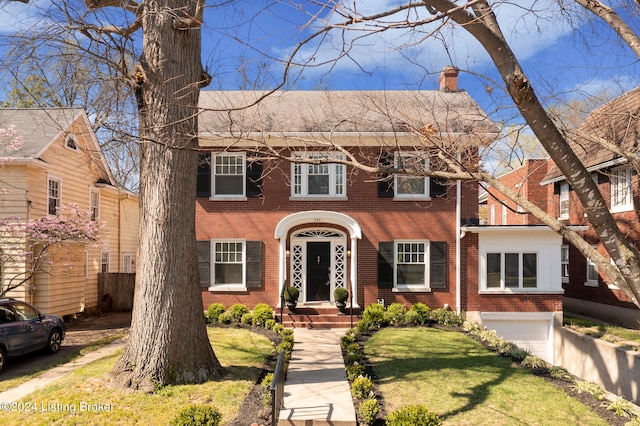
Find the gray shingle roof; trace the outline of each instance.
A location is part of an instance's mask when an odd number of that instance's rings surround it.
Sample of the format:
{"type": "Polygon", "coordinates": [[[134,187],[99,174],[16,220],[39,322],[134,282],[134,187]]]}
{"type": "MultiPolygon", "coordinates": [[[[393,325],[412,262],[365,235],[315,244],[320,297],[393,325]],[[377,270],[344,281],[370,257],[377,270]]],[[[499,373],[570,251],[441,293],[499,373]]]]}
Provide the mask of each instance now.
{"type": "Polygon", "coordinates": [[[229,110],[251,104],[265,92],[241,91],[203,91],[200,95],[200,106],[203,110],[199,119],[199,131],[202,137],[208,134],[263,132],[279,133],[320,132],[346,133],[357,132],[411,132],[430,125],[439,132],[486,133],[497,133],[495,125],[466,92],[414,91],[287,91],[274,93],[250,108],[234,111],[229,110]]]}
{"type": "MultiPolygon", "coordinates": [[[[587,168],[596,167],[609,162],[618,158],[618,155],[598,144],[595,140],[602,139],[610,143],[614,143],[625,150],[636,153],[640,152],[640,87],[639,87],[603,105],[592,112],[572,135],[571,146],[587,168]]],[[[553,163],[543,181],[553,180],[562,176],[562,172],[553,163]]]]}
{"type": "Polygon", "coordinates": [[[0,128],[7,128],[11,125],[15,126],[16,134],[23,137],[23,143],[21,148],[17,151],[12,152],[8,155],[16,159],[28,159],[35,158],[62,132],[67,129],[72,122],[82,113],[83,109],[69,108],[54,108],[50,109],[0,109],[0,128]]]}

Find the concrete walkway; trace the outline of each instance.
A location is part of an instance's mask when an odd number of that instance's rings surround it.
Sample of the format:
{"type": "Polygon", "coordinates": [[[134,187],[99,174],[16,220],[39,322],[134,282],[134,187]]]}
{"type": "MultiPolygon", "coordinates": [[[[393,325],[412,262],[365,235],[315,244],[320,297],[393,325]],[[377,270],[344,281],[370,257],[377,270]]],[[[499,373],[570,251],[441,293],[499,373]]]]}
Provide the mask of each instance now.
{"type": "Polygon", "coordinates": [[[52,368],[41,375],[4,392],[0,392],[0,402],[16,402],[23,398],[72,372],[76,369],[97,360],[111,355],[118,350],[124,347],[126,342],[126,337],[110,343],[99,349],[90,352],[74,360],[60,366],[52,368]]]}
{"type": "Polygon", "coordinates": [[[294,332],[294,348],[290,362],[284,390],[284,408],[280,413],[278,425],[315,426],[323,425],[340,426],[357,426],[355,411],[345,370],[340,344],[340,339],[345,333],[346,329],[318,329],[296,328],[294,332]]]}

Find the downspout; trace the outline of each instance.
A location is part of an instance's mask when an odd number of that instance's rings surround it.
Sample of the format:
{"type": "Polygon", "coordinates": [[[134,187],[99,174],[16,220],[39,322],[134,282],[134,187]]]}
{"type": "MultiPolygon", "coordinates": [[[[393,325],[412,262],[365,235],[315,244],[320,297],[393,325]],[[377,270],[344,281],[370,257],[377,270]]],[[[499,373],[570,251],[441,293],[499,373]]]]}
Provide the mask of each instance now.
{"type": "MultiPolygon", "coordinates": [[[[461,270],[460,266],[461,262],[461,239],[463,236],[461,233],[461,182],[458,178],[456,182],[456,232],[455,230],[456,237],[456,313],[461,314],[461,270]]],[[[460,163],[461,157],[459,152],[457,156],[460,163]]]]}

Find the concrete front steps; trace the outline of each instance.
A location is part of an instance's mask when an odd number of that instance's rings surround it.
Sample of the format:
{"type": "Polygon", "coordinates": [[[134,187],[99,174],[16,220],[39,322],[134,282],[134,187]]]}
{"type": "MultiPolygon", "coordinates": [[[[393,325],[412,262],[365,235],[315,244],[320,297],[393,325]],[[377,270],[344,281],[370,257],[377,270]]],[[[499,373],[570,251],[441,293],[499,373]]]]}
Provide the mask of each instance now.
{"type": "Polygon", "coordinates": [[[338,309],[332,304],[324,303],[322,304],[298,304],[294,312],[290,312],[286,307],[283,310],[277,309],[275,313],[277,321],[282,323],[287,328],[309,328],[314,329],[343,328],[347,329],[353,327],[359,321],[361,312],[359,308],[351,310],[347,308],[344,314],[340,313],[338,309]]]}

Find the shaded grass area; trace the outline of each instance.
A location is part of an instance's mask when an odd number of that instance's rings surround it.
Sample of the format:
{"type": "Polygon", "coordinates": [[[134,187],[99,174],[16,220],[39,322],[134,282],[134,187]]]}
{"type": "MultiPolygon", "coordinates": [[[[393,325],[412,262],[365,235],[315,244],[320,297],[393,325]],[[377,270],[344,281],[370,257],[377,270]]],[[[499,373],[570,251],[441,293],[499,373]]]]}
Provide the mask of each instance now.
{"type": "Polygon", "coordinates": [[[114,341],[124,337],[125,332],[120,332],[100,339],[82,347],[75,349],[64,356],[58,358],[54,361],[47,361],[46,356],[42,356],[42,362],[36,367],[26,373],[12,379],[4,380],[0,381],[0,392],[3,392],[15,387],[27,381],[37,377],[53,368],[64,364],[82,356],[89,352],[96,350],[114,341]]]}
{"type": "Polygon", "coordinates": [[[587,407],[543,379],[513,365],[509,359],[497,356],[473,339],[459,332],[428,328],[386,328],[376,333],[366,342],[364,352],[371,363],[384,401],[387,413],[409,404],[423,404],[444,418],[444,425],[476,425],[480,424],[503,425],[603,425],[607,424],[587,407]]]}
{"type": "Polygon", "coordinates": [[[72,373],[66,377],[24,399],[27,404],[22,412],[3,413],[2,425],[117,425],[122,424],[167,425],[183,407],[189,404],[209,404],[218,408],[223,415],[223,424],[228,423],[238,415],[238,410],[259,376],[263,365],[273,350],[273,343],[267,338],[242,328],[208,328],[209,338],[219,360],[225,368],[226,376],[218,380],[196,385],[165,386],[150,394],[115,388],[109,380],[108,374],[115,364],[121,352],[97,361],[72,373]]]}

